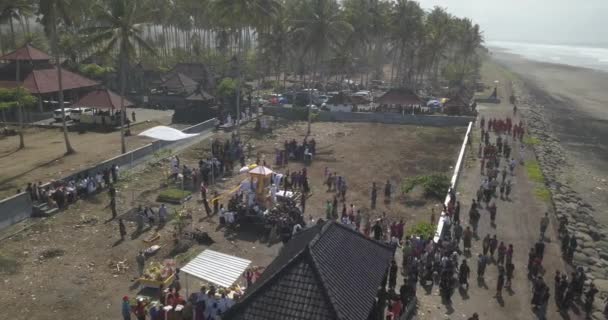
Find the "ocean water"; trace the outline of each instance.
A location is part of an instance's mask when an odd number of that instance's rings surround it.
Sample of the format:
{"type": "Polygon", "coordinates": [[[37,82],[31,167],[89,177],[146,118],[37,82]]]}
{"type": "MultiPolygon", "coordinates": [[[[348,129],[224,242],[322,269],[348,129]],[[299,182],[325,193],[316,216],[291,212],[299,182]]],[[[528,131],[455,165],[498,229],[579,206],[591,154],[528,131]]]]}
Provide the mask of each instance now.
{"type": "Polygon", "coordinates": [[[530,60],[574,66],[600,70],[608,72],[608,48],[584,46],[556,45],[523,43],[517,42],[495,41],[489,41],[485,44],[491,49],[502,50],[511,53],[519,55],[530,60]]]}

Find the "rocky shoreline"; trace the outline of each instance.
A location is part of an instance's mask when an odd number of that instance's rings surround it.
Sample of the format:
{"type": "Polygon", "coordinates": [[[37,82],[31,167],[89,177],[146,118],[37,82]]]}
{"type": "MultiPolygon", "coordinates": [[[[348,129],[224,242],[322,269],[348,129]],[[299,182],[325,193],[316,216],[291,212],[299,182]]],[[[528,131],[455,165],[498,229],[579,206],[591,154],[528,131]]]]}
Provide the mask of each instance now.
{"type": "MultiPolygon", "coordinates": [[[[596,209],[590,204],[582,199],[580,195],[570,186],[565,177],[565,172],[570,166],[565,152],[551,129],[550,124],[545,114],[545,107],[537,103],[532,95],[526,89],[525,84],[520,80],[514,80],[512,84],[512,90],[518,105],[525,118],[529,134],[538,139],[539,143],[534,144],[533,148],[544,176],[546,185],[551,192],[554,211],[557,218],[568,217],[568,232],[577,238],[578,245],[572,260],[572,266],[582,266],[588,269],[589,278],[594,281],[603,296],[608,293],[608,233],[608,228],[598,223],[594,216],[596,209]]],[[[603,310],[603,304],[596,298],[595,307],[602,308],[593,314],[594,318],[599,316],[603,320],[603,315],[598,311],[603,310]]]]}

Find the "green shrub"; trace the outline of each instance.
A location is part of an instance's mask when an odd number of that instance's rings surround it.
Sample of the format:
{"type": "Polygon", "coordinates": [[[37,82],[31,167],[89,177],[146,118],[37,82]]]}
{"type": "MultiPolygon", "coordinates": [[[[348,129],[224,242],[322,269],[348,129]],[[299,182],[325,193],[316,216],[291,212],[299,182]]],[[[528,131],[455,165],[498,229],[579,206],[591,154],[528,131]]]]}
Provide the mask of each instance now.
{"type": "Polygon", "coordinates": [[[551,198],[551,193],[549,189],[544,186],[539,186],[541,187],[536,187],[534,191],[536,197],[541,200],[546,202],[550,202],[551,198]]]}
{"type": "Polygon", "coordinates": [[[434,236],[436,231],[435,226],[427,222],[419,222],[408,229],[407,234],[407,235],[411,237],[416,236],[422,236],[426,239],[428,239],[434,236]]]}
{"type": "Polygon", "coordinates": [[[183,190],[175,188],[169,188],[165,190],[164,190],[158,195],[157,200],[157,201],[162,202],[174,203],[179,204],[186,198],[191,195],[191,191],[183,190]]]}
{"type": "Polygon", "coordinates": [[[531,161],[533,160],[525,162],[525,168],[528,175],[530,179],[536,182],[540,183],[544,183],[544,177],[540,167],[537,161],[531,161]]]}
{"type": "Polygon", "coordinates": [[[408,193],[412,191],[415,187],[421,185],[423,188],[424,196],[434,198],[441,200],[445,197],[448,190],[450,186],[450,180],[446,175],[442,174],[433,174],[429,175],[416,176],[412,178],[406,179],[402,186],[402,190],[404,193],[408,193]]]}

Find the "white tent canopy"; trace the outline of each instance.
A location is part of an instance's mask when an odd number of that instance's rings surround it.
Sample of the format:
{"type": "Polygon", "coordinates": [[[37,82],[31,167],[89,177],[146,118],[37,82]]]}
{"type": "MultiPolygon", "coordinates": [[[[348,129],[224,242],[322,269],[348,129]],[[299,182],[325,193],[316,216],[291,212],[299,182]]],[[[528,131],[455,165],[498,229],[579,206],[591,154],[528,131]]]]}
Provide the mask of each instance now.
{"type": "Polygon", "coordinates": [[[244,272],[251,263],[252,261],[206,249],[184,267],[180,269],[180,271],[188,274],[205,281],[212,283],[221,287],[228,288],[234,284],[244,272]]]}
{"type": "Polygon", "coordinates": [[[141,136],[145,136],[159,140],[168,141],[175,141],[190,138],[200,134],[188,134],[176,129],[170,127],[164,126],[157,126],[152,128],[151,128],[142,132],[137,135],[141,136]]]}
{"type": "Polygon", "coordinates": [[[273,172],[272,170],[264,166],[257,166],[249,171],[250,174],[253,174],[264,175],[264,176],[272,174],[273,172]]]}

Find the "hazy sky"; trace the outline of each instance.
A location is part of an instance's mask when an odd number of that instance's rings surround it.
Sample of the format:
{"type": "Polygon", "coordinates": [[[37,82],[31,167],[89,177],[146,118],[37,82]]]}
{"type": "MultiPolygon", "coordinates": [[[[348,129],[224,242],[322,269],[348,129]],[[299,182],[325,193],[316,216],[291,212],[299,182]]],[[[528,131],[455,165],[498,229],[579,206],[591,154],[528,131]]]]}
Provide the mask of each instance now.
{"type": "Polygon", "coordinates": [[[479,24],[484,32],[487,41],[519,41],[555,44],[599,44],[608,45],[608,23],[605,22],[608,15],[608,0],[583,0],[579,1],[565,0],[418,0],[424,9],[429,9],[437,5],[447,8],[450,13],[462,17],[469,17],[479,24]]]}

